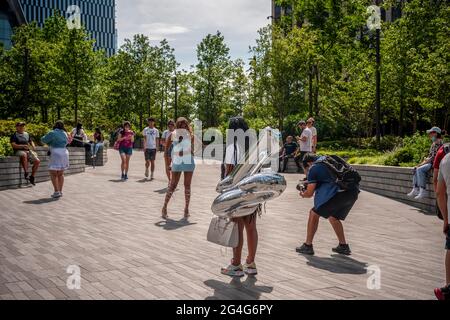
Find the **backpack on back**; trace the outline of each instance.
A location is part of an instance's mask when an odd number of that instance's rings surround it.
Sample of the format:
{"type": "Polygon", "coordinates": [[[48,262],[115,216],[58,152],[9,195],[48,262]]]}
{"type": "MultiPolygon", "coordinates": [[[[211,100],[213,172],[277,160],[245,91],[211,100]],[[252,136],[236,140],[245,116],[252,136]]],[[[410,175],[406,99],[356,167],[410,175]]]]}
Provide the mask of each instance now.
{"type": "Polygon", "coordinates": [[[318,161],[317,163],[323,163],[330,171],[336,178],[336,182],[342,190],[353,190],[359,188],[359,184],[361,180],[360,174],[342,158],[338,156],[333,155],[331,156],[327,156],[323,159],[318,161]]]}

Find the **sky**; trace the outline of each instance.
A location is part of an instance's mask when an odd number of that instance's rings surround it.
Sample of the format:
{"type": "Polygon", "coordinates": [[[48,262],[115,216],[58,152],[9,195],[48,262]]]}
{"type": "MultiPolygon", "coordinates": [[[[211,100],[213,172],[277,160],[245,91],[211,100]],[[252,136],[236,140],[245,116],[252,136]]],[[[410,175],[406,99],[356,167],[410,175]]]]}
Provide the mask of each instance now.
{"type": "Polygon", "coordinates": [[[149,37],[153,45],[158,44],[162,39],[166,38],[174,49],[180,68],[188,69],[192,65],[196,65],[196,47],[207,34],[215,34],[218,29],[224,36],[226,42],[230,49],[230,54],[233,59],[241,58],[247,63],[249,58],[249,46],[255,44],[255,40],[258,36],[257,31],[271,22],[266,18],[271,15],[271,0],[116,0],[117,14],[118,43],[120,48],[126,38],[132,38],[134,34],[141,33],[149,37]]]}

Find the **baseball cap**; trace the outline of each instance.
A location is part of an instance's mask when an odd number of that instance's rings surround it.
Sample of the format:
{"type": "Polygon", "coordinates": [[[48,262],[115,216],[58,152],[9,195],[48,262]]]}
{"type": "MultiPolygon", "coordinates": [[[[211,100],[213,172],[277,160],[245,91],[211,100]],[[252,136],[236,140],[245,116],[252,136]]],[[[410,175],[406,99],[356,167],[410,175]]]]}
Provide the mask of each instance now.
{"type": "Polygon", "coordinates": [[[429,130],[427,130],[428,135],[430,133],[436,132],[435,133],[441,134],[442,130],[438,127],[434,127],[429,130]]]}
{"type": "Polygon", "coordinates": [[[298,126],[302,125],[306,125],[306,122],[302,120],[298,122],[297,125],[298,126]]]}
{"type": "Polygon", "coordinates": [[[21,121],[16,123],[16,127],[23,126],[27,125],[26,124],[25,122],[21,121]]]}

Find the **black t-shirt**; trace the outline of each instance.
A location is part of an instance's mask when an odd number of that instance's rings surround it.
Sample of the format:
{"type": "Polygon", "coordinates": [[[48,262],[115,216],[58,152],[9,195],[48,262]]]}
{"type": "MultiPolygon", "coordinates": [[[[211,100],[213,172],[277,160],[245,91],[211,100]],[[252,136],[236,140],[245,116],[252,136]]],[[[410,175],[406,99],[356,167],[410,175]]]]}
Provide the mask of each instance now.
{"type": "Polygon", "coordinates": [[[10,143],[14,143],[18,145],[27,145],[31,143],[32,141],[30,136],[27,132],[21,133],[16,132],[16,133],[13,134],[10,139],[10,143]]]}
{"type": "Polygon", "coordinates": [[[290,142],[292,143],[285,143],[284,147],[286,154],[286,155],[290,155],[294,153],[297,149],[298,148],[298,144],[294,142],[290,142]]]}

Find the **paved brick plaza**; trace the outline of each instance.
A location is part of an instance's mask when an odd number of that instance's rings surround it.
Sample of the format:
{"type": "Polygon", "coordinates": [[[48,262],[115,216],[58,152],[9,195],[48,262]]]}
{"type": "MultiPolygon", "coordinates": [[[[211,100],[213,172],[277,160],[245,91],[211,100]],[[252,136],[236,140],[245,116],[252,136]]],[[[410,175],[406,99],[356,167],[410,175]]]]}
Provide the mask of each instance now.
{"type": "Polygon", "coordinates": [[[294,249],[304,240],[307,216],[313,200],[301,200],[294,188],[299,175],[287,175],[288,188],[282,197],[267,204],[267,212],[258,220],[260,240],[257,260],[259,275],[255,278],[236,280],[220,275],[220,267],[230,262],[231,252],[209,243],[205,239],[211,216],[210,206],[216,195],[215,187],[219,177],[219,166],[198,165],[194,180],[190,223],[181,222],[184,197],[182,184],[169,207],[169,216],[175,220],[165,223],[159,218],[167,183],[160,154],[158,158],[156,179],[151,182],[143,181],[143,154],[138,151],[132,159],[130,177],[127,183],[119,182],[120,166],[118,154],[110,150],[110,161],[105,168],[87,168],[86,173],[67,177],[64,198],[58,201],[48,200],[51,193],[50,182],[41,184],[36,187],[0,192],[0,299],[434,299],[433,288],[442,285],[444,280],[444,238],[441,234],[441,223],[436,217],[425,214],[409,206],[375,195],[363,192],[345,225],[349,242],[353,251],[351,258],[337,256],[331,253],[331,247],[337,244],[330,225],[322,220],[315,243],[316,256],[311,258],[298,255],[294,249]],[[69,275],[65,272],[69,265],[78,265],[81,269],[81,290],[69,290],[65,284],[69,275]],[[381,271],[381,290],[369,290],[366,283],[370,275],[365,268],[369,266],[378,266],[381,271]]]}

